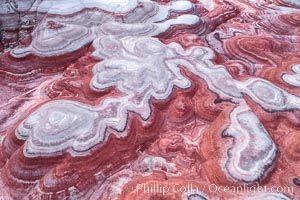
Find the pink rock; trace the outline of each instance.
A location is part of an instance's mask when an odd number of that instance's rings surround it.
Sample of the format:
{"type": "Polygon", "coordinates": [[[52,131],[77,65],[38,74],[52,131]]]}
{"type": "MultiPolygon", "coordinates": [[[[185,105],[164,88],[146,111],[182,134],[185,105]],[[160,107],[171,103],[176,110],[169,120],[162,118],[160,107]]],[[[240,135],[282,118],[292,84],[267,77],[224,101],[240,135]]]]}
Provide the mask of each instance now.
{"type": "Polygon", "coordinates": [[[211,199],[300,199],[300,173],[300,137],[298,133],[300,125],[300,66],[300,39],[299,35],[300,17],[300,4],[296,0],[222,1],[214,0],[208,1],[184,0],[176,1],[114,0],[55,0],[33,1],[14,0],[0,2],[0,75],[1,79],[0,116],[0,199],[147,199],[151,200],[166,199],[206,200],[211,199]]]}

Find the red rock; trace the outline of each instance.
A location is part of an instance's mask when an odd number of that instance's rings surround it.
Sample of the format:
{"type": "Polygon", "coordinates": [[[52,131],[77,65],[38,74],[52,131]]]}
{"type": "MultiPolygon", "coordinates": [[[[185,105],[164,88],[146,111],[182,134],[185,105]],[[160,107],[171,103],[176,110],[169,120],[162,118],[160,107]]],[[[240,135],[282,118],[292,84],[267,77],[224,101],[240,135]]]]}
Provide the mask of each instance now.
{"type": "Polygon", "coordinates": [[[1,39],[0,44],[0,82],[2,87],[0,101],[0,197],[6,199],[143,199],[156,200],[189,199],[299,199],[300,161],[299,139],[300,121],[300,81],[299,33],[300,19],[299,2],[294,0],[254,1],[148,1],[134,0],[110,1],[98,0],[84,1],[57,0],[31,1],[16,0],[0,2],[1,39]]]}

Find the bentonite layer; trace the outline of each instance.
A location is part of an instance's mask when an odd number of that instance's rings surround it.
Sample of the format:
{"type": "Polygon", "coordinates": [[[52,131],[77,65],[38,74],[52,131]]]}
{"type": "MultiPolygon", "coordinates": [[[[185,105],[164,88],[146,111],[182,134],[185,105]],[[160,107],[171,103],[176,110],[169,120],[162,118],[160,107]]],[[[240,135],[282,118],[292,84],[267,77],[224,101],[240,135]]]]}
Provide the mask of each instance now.
{"type": "Polygon", "coordinates": [[[300,199],[300,0],[195,0],[191,1],[109,0],[1,0],[0,5],[0,171],[0,199],[16,199],[141,200],[277,200],[300,199]],[[245,187],[266,188],[268,190],[245,191],[245,187]],[[233,190],[244,187],[240,192],[233,190]]]}

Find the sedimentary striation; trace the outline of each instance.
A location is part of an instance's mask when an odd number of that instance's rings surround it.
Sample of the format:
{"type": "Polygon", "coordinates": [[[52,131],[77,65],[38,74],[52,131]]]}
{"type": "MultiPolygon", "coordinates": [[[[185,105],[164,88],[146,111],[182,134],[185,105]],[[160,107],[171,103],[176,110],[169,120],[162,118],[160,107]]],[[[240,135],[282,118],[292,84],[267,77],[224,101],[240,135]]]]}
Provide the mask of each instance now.
{"type": "Polygon", "coordinates": [[[300,126],[300,3],[295,0],[195,1],[103,0],[15,0],[0,2],[0,84],[0,198],[7,199],[185,199],[191,200],[264,199],[284,200],[300,198],[300,138],[299,134],[300,126]]]}

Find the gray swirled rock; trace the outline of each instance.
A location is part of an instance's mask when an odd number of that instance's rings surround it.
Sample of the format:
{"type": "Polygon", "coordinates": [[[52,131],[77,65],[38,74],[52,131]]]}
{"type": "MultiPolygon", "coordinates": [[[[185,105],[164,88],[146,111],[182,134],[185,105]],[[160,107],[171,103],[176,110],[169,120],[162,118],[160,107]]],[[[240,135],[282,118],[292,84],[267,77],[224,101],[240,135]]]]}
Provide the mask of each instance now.
{"type": "Polygon", "coordinates": [[[265,175],[266,170],[270,167],[276,157],[277,149],[275,144],[264,127],[254,113],[250,109],[247,105],[240,105],[233,110],[230,115],[231,123],[230,125],[223,134],[223,136],[227,136],[234,137],[234,146],[228,150],[228,159],[225,166],[226,170],[230,176],[236,180],[240,181],[249,182],[253,182],[261,179],[263,175],[265,175]]]}
{"type": "Polygon", "coordinates": [[[283,81],[284,81],[290,85],[297,87],[300,87],[300,64],[295,64],[297,65],[292,66],[292,71],[296,74],[283,74],[282,77],[283,81]]]}
{"type": "Polygon", "coordinates": [[[40,57],[52,57],[62,55],[68,53],[73,52],[80,49],[87,44],[93,41],[95,37],[95,33],[90,29],[86,27],[72,24],[66,24],[60,23],[53,21],[47,21],[47,23],[42,24],[32,33],[33,37],[33,41],[31,43],[28,47],[21,48],[17,48],[11,51],[11,55],[17,58],[23,57],[27,55],[32,54],[36,55],[40,57]]]}
{"type": "Polygon", "coordinates": [[[24,151],[25,155],[30,157],[37,156],[44,156],[56,154],[67,150],[73,152],[87,151],[91,146],[96,144],[96,142],[102,141],[104,137],[103,133],[94,125],[97,118],[97,113],[93,111],[88,107],[76,102],[62,100],[60,101],[54,101],[46,104],[33,113],[24,121],[20,124],[16,131],[16,135],[18,139],[27,141],[24,151]]]}

